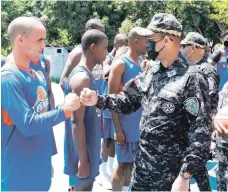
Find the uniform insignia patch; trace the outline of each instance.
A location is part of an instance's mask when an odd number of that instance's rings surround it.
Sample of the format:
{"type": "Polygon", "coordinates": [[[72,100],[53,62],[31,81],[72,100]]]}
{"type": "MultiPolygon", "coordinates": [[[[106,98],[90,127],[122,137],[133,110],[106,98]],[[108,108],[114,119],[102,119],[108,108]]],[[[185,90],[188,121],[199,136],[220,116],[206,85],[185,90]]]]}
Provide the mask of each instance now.
{"type": "Polygon", "coordinates": [[[162,110],[166,113],[168,114],[173,112],[175,109],[175,105],[173,103],[169,102],[165,102],[162,106],[162,110]]]}
{"type": "Polygon", "coordinates": [[[187,99],[184,101],[184,106],[187,111],[191,114],[195,116],[197,116],[199,111],[199,103],[197,98],[195,97],[191,97],[187,99]]]}
{"type": "Polygon", "coordinates": [[[177,74],[176,70],[173,69],[173,70],[167,72],[167,76],[170,77],[175,76],[177,74]]]}

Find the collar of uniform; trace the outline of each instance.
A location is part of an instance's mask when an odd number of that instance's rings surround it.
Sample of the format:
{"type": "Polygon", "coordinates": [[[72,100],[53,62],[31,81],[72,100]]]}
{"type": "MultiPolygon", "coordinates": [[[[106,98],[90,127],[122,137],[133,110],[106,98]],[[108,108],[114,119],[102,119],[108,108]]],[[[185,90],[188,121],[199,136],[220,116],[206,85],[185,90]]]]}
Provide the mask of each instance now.
{"type": "Polygon", "coordinates": [[[172,66],[167,69],[166,75],[169,77],[174,76],[180,74],[184,72],[188,66],[187,60],[185,58],[180,52],[177,58],[172,65],[172,66]]]}
{"type": "Polygon", "coordinates": [[[161,63],[159,63],[161,62],[157,63],[152,66],[153,74],[157,73],[160,69],[161,67],[161,63]]]}

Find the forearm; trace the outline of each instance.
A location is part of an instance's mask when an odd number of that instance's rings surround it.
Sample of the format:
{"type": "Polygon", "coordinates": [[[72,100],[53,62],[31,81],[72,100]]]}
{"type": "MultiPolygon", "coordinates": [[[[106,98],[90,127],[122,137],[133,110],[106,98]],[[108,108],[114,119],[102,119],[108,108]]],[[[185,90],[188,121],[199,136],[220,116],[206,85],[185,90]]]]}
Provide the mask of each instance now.
{"type": "Polygon", "coordinates": [[[119,120],[118,115],[118,114],[114,112],[111,112],[112,122],[113,120],[115,132],[123,131],[121,129],[121,127],[119,120]]]}
{"type": "Polygon", "coordinates": [[[139,98],[129,98],[128,94],[125,93],[125,92],[121,92],[117,94],[113,94],[98,96],[98,98],[97,107],[101,109],[108,109],[117,113],[128,114],[137,111],[138,107],[139,109],[141,105],[137,100],[139,98]]]}
{"type": "Polygon", "coordinates": [[[50,90],[49,93],[48,97],[49,101],[49,105],[50,109],[51,110],[55,108],[55,103],[54,96],[52,90],[50,90]]]}
{"type": "Polygon", "coordinates": [[[76,149],[79,156],[79,160],[81,161],[88,160],[88,157],[86,145],[86,133],[85,129],[84,122],[75,122],[77,123],[72,122],[72,130],[73,130],[72,132],[74,140],[76,145],[76,149]]]}
{"type": "Polygon", "coordinates": [[[216,78],[217,73],[216,75],[215,73],[213,77],[208,77],[209,87],[209,95],[211,103],[211,105],[212,115],[217,113],[218,102],[219,100],[218,89],[219,81],[219,77],[216,78]]]}
{"type": "Polygon", "coordinates": [[[211,104],[211,108],[212,116],[214,116],[217,112],[219,97],[219,96],[217,92],[211,92],[210,95],[211,104]]]}
{"type": "Polygon", "coordinates": [[[16,127],[21,130],[24,135],[27,136],[35,135],[40,133],[41,132],[48,131],[46,130],[52,129],[52,127],[60,123],[66,119],[66,116],[63,110],[59,108],[57,108],[53,110],[39,115],[33,114],[25,114],[24,122],[23,120],[18,123],[18,124],[15,122],[16,127]]]}
{"type": "Polygon", "coordinates": [[[185,156],[183,160],[183,164],[181,170],[183,172],[187,172],[193,175],[197,172],[197,169],[199,169],[206,165],[206,163],[208,159],[210,151],[211,135],[212,129],[211,124],[207,123],[205,124],[206,119],[205,118],[202,122],[198,122],[190,129],[194,129],[195,130],[191,130],[190,137],[190,144],[185,153],[185,156]]]}
{"type": "Polygon", "coordinates": [[[69,75],[73,68],[68,65],[70,64],[66,64],[66,66],[65,66],[60,79],[60,85],[64,91],[64,89],[65,85],[67,81],[69,75]]]}

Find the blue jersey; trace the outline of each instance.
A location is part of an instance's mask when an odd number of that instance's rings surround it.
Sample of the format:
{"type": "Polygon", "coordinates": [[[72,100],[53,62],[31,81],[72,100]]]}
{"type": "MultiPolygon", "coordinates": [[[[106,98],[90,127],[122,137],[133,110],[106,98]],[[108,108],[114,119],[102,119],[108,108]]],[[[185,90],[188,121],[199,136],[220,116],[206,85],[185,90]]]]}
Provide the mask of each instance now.
{"type": "MultiPolygon", "coordinates": [[[[104,81],[103,83],[102,90],[102,95],[107,94],[108,94],[108,81],[104,81]]],[[[110,114],[109,110],[104,110],[102,111],[103,113],[104,118],[111,118],[111,114],[110,114]]],[[[108,54],[109,57],[111,62],[112,63],[114,59],[111,55],[108,54]]]]}
{"type": "MultiPolygon", "coordinates": [[[[126,137],[126,142],[137,142],[139,139],[139,126],[141,118],[142,112],[142,108],[139,108],[137,111],[132,113],[128,115],[119,114],[119,119],[121,127],[126,137]]],[[[124,58],[120,58],[124,61],[125,66],[125,70],[122,76],[121,82],[123,87],[128,81],[136,76],[140,73],[142,72],[142,71],[141,67],[137,65],[127,57],[122,57],[124,58]]],[[[140,60],[138,58],[138,60],[140,64],[140,60]]]]}
{"type": "Polygon", "coordinates": [[[217,67],[220,78],[219,90],[222,90],[223,86],[228,80],[228,52],[226,51],[224,47],[223,47],[219,50],[221,50],[221,56],[219,62],[217,63],[217,67]]]}
{"type": "MultiPolygon", "coordinates": [[[[42,54],[38,62],[35,62],[37,63],[31,61],[29,65],[30,65],[30,67],[38,73],[42,79],[45,84],[47,84],[47,77],[48,77],[46,65],[46,61],[44,56],[42,54]]],[[[51,131],[51,137],[53,141],[53,155],[57,154],[57,150],[55,140],[54,134],[52,129],[51,131]]],[[[47,88],[46,90],[48,94],[48,88],[49,87],[45,86],[47,88]]],[[[50,106],[49,104],[49,108],[50,110],[50,106]]]]}
{"type": "MultiPolygon", "coordinates": [[[[99,171],[100,158],[101,136],[101,118],[97,111],[95,105],[90,107],[85,107],[85,112],[84,121],[86,133],[86,145],[90,166],[91,164],[91,171],[89,176],[87,179],[95,178],[99,171]]],[[[76,147],[76,144],[73,139],[72,132],[72,128],[71,119],[65,121],[65,129],[64,152],[64,174],[76,176],[78,172],[78,166],[79,158],[76,147]]],[[[71,78],[78,73],[84,72],[88,76],[90,80],[90,89],[97,91],[97,88],[93,77],[85,67],[78,65],[73,70],[68,78],[67,82],[65,86],[65,95],[72,91],[69,85],[71,78]]],[[[85,179],[76,178],[80,181],[84,183],[85,179]]]]}
{"type": "Polygon", "coordinates": [[[96,64],[92,71],[93,77],[94,77],[97,89],[100,95],[102,94],[102,90],[103,82],[104,82],[102,77],[103,71],[103,64],[96,64]]]}
{"type": "Polygon", "coordinates": [[[31,61],[29,65],[30,65],[30,67],[34,70],[42,77],[45,82],[47,82],[47,75],[46,62],[45,57],[42,55],[41,54],[40,60],[36,63],[31,61]]]}
{"type": "Polygon", "coordinates": [[[2,96],[2,106],[1,113],[2,117],[1,124],[1,156],[2,164],[1,181],[2,191],[46,191],[49,189],[51,182],[51,160],[53,144],[50,134],[53,127],[66,119],[64,111],[59,107],[47,113],[48,107],[47,90],[46,85],[41,76],[29,68],[25,69],[20,69],[14,64],[5,64],[2,70],[1,78],[2,96]]]}

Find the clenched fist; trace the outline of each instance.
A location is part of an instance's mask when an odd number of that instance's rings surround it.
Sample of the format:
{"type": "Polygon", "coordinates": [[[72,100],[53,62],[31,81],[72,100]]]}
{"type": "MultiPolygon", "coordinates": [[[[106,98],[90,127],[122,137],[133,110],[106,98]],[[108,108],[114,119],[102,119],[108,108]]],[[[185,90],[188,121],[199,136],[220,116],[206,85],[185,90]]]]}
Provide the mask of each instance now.
{"type": "Polygon", "coordinates": [[[63,108],[70,111],[74,111],[80,108],[81,104],[80,103],[80,98],[76,95],[78,94],[72,93],[70,93],[66,95],[65,100],[63,106],[63,108]]]}
{"type": "Polygon", "coordinates": [[[178,176],[174,182],[172,186],[171,192],[187,192],[189,191],[189,187],[190,183],[189,185],[189,180],[186,180],[180,176],[178,176]]]}
{"type": "Polygon", "coordinates": [[[88,106],[93,106],[97,104],[98,98],[96,91],[91,90],[87,88],[84,88],[81,92],[80,99],[83,104],[83,105],[88,106]]]}

